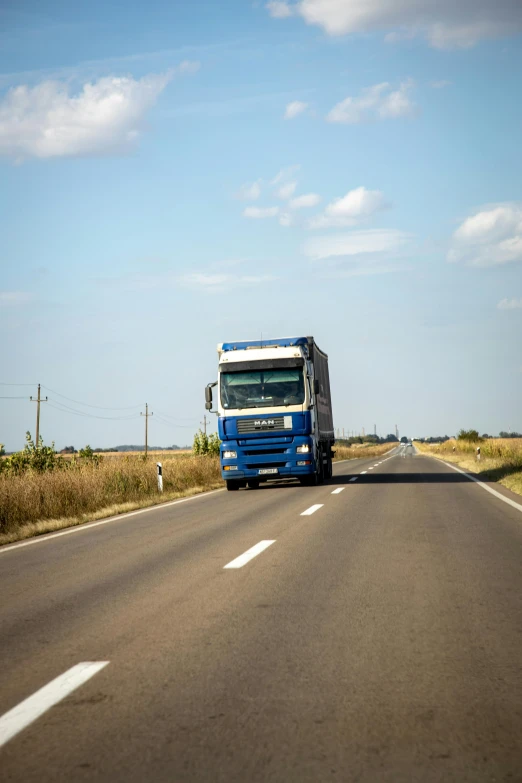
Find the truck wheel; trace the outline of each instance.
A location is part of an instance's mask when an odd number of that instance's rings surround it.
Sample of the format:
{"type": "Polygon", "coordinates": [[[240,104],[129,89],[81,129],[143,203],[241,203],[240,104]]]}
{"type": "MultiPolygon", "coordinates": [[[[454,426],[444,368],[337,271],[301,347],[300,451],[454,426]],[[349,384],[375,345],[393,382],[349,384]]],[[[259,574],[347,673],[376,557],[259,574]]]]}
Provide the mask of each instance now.
{"type": "Polygon", "coordinates": [[[228,491],[237,491],[239,488],[239,482],[235,480],[227,480],[226,482],[226,486],[228,491]]]}
{"type": "Polygon", "coordinates": [[[333,475],[333,468],[332,461],[331,457],[328,457],[326,465],[326,470],[325,475],[326,479],[331,479],[333,475]]]}
{"type": "Polygon", "coordinates": [[[260,484],[260,482],[261,481],[253,479],[255,480],[248,480],[247,484],[250,489],[255,489],[259,488],[260,484]]]}
{"type": "Polygon", "coordinates": [[[323,460],[323,454],[321,451],[319,454],[318,464],[317,479],[317,484],[322,484],[325,479],[325,468],[323,460]]]}

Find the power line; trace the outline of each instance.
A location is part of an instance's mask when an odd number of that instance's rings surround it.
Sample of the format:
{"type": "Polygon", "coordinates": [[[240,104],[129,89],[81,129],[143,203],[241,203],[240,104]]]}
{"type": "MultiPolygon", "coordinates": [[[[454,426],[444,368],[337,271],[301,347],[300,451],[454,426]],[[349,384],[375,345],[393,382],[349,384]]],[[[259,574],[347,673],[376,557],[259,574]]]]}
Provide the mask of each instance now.
{"type": "Polygon", "coordinates": [[[22,399],[26,400],[28,399],[24,396],[1,396],[0,399],[22,399]]]}
{"type": "Polygon", "coordinates": [[[104,420],[125,421],[139,418],[138,414],[128,416],[114,417],[99,416],[81,411],[77,411],[51,398],[49,402],[53,402],[57,405],[49,405],[54,409],[59,411],[86,418],[92,418],[104,420]]]}
{"type": "Polygon", "coordinates": [[[121,408],[100,406],[93,405],[79,401],[75,400],[55,391],[44,385],[42,387],[54,394],[62,398],[80,405],[101,410],[132,410],[141,406],[140,404],[121,408]]]}
{"type": "Polygon", "coordinates": [[[156,413],[158,413],[168,419],[172,419],[176,421],[187,421],[194,422],[197,420],[194,418],[188,418],[174,417],[170,415],[156,409],[156,413]]]}
{"type": "Polygon", "coordinates": [[[173,422],[165,420],[161,416],[157,415],[158,412],[156,410],[157,419],[157,420],[167,424],[175,428],[184,428],[193,430],[194,428],[193,426],[189,425],[183,425],[177,424],[173,422]]]}

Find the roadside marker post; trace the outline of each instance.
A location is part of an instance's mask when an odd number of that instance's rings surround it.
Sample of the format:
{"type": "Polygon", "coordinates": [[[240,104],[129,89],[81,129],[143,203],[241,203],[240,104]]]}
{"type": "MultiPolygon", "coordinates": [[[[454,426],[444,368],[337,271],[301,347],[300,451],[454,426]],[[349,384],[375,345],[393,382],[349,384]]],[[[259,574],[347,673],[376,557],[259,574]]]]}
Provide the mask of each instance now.
{"type": "Polygon", "coordinates": [[[477,447],[476,451],[477,453],[477,461],[480,461],[481,459],[481,451],[480,447],[477,447]]]}
{"type": "Polygon", "coordinates": [[[156,463],[157,469],[158,491],[163,493],[163,482],[162,469],[162,465],[161,461],[156,463]]]}

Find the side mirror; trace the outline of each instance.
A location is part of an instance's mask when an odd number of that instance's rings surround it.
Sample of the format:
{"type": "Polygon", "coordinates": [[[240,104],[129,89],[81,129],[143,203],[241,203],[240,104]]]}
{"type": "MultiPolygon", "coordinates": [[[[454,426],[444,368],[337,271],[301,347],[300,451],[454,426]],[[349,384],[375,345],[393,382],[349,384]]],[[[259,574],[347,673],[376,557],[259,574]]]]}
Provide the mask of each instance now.
{"type": "Polygon", "coordinates": [[[314,392],[316,395],[320,393],[320,384],[319,380],[315,379],[314,382],[314,392]]]}
{"type": "Polygon", "coordinates": [[[212,391],[212,387],[216,385],[216,382],[209,384],[205,387],[205,408],[210,411],[212,409],[213,397],[212,391]]]}

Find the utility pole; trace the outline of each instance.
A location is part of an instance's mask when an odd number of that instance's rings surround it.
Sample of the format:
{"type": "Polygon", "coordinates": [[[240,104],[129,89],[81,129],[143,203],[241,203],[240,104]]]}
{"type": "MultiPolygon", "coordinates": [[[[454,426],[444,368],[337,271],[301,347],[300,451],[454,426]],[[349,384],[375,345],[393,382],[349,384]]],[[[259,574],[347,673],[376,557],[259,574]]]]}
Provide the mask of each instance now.
{"type": "Polygon", "coordinates": [[[39,434],[40,412],[40,406],[41,402],[45,402],[48,401],[47,395],[44,400],[41,397],[41,386],[42,385],[38,384],[38,393],[36,401],[31,395],[30,400],[36,402],[37,404],[36,432],[36,436],[35,443],[37,449],[39,446],[39,434]]]}
{"type": "Polygon", "coordinates": [[[141,411],[140,414],[141,415],[145,417],[145,458],[147,458],[148,448],[148,418],[153,415],[153,413],[149,413],[148,410],[148,405],[146,402],[146,411],[144,415],[141,411]]]}
{"type": "Polygon", "coordinates": [[[206,437],[207,431],[207,417],[205,413],[203,421],[199,423],[202,424],[204,428],[204,434],[206,437]]]}

